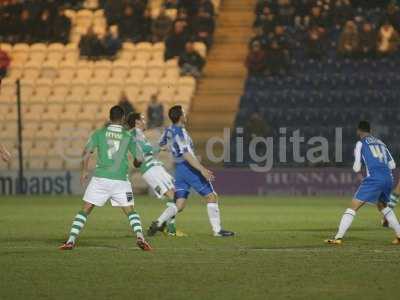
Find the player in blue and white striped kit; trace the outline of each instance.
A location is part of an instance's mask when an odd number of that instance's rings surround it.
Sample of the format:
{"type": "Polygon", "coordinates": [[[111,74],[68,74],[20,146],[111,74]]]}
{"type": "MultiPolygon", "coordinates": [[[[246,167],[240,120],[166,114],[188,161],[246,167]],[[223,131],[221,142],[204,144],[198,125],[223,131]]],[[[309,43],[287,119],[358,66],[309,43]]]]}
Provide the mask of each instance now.
{"type": "Polygon", "coordinates": [[[218,203],[218,197],[211,183],[214,179],[213,173],[202,165],[195,156],[193,144],[192,140],[184,127],[186,122],[186,116],[182,107],[178,105],[172,107],[169,111],[169,115],[172,125],[165,130],[160,142],[160,147],[168,147],[174,159],[176,168],[175,173],[175,205],[168,207],[157,220],[153,222],[148,231],[148,235],[154,235],[157,231],[161,231],[166,221],[173,217],[185,208],[187,199],[192,188],[199,194],[204,197],[207,202],[207,212],[214,236],[225,237],[234,235],[234,232],[221,229],[220,213],[218,203]]]}
{"type": "Polygon", "coordinates": [[[388,205],[393,185],[393,177],[392,172],[396,167],[395,161],[384,143],[370,134],[370,124],[365,121],[360,121],[358,128],[357,133],[360,138],[355,147],[355,159],[353,169],[356,173],[360,172],[364,165],[367,175],[362,181],[360,186],[355,194],[351,203],[351,207],[346,210],[341,220],[338,231],[334,239],[324,241],[329,244],[342,244],[342,239],[352,223],[357,211],[366,203],[371,203],[376,204],[378,209],[383,215],[388,222],[390,227],[395,230],[396,238],[392,243],[400,245],[400,225],[396,216],[392,209],[388,205]]]}

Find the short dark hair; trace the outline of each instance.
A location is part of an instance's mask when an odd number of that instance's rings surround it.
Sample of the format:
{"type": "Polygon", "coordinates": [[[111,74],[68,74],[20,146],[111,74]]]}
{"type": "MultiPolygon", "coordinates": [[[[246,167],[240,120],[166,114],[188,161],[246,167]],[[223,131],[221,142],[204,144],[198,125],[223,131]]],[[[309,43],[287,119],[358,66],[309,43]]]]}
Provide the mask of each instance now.
{"type": "Polygon", "coordinates": [[[141,114],[136,112],[132,112],[128,114],[126,121],[127,125],[129,129],[135,128],[136,122],[136,121],[141,119],[141,114]]]}
{"type": "Polygon", "coordinates": [[[360,131],[370,133],[371,131],[371,127],[369,122],[367,121],[360,121],[358,125],[358,128],[360,131]]]}
{"type": "Polygon", "coordinates": [[[113,106],[110,110],[109,117],[111,122],[118,122],[122,121],[125,115],[125,112],[122,107],[121,107],[117,105],[115,106],[113,106]]]}
{"type": "Polygon", "coordinates": [[[174,124],[178,123],[180,119],[183,115],[183,110],[181,105],[176,105],[172,107],[171,107],[168,113],[168,115],[172,123],[174,124]]]}

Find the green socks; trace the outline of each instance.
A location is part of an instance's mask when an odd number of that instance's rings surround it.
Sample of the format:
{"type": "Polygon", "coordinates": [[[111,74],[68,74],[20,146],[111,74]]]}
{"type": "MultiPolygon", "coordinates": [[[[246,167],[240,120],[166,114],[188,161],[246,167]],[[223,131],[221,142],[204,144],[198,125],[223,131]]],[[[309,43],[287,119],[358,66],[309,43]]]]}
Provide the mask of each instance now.
{"type": "Polygon", "coordinates": [[[142,237],[143,239],[143,232],[140,217],[138,213],[137,212],[133,212],[128,214],[128,217],[130,225],[133,231],[138,237],[142,237]]]}
{"type": "Polygon", "coordinates": [[[87,220],[87,215],[85,212],[81,211],[75,216],[75,217],[73,222],[71,228],[69,236],[67,243],[71,243],[75,244],[75,242],[77,238],[81,232],[85,225],[87,220]]]}

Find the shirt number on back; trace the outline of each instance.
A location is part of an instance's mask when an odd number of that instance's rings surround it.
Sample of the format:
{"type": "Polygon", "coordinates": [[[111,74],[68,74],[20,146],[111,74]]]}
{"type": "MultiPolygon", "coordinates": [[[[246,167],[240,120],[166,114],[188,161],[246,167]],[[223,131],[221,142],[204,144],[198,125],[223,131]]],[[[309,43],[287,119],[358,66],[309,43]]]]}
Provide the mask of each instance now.
{"type": "Polygon", "coordinates": [[[373,156],[374,157],[378,159],[382,162],[385,161],[385,152],[382,146],[378,145],[370,145],[369,147],[373,156]]]}
{"type": "Polygon", "coordinates": [[[118,140],[114,140],[111,139],[107,140],[108,149],[107,154],[109,159],[113,159],[115,154],[119,151],[120,145],[120,141],[118,140]]]}

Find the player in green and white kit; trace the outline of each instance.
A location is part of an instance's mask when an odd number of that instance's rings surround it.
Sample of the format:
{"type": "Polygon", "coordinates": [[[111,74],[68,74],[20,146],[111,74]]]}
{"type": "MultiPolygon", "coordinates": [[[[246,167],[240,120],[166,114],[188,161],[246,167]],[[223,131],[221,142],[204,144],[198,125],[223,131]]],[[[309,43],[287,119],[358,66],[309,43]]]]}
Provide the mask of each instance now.
{"type": "Polygon", "coordinates": [[[83,184],[87,181],[89,173],[88,167],[90,158],[93,153],[97,150],[97,162],[95,172],[87,188],[83,198],[84,202],[83,208],[74,218],[68,239],[60,248],[62,250],[72,250],[75,246],[76,240],[84,227],[88,217],[94,207],[102,207],[110,198],[112,206],[120,207],[127,216],[132,230],[137,238],[137,244],[142,250],[147,251],[152,249],[150,245],[145,241],[143,234],[140,217],[133,209],[134,203],[132,188],[128,178],[128,152],[136,159],[136,145],[129,131],[124,128],[125,115],[124,110],[118,106],[113,106],[110,111],[110,123],[94,132],[89,139],[84,151],[81,176],[81,183],[83,184]]]}
{"type": "MultiPolygon", "coordinates": [[[[127,118],[127,123],[128,127],[131,131],[133,139],[136,144],[136,157],[135,164],[139,169],[142,177],[155,194],[160,199],[167,197],[169,200],[166,205],[169,206],[174,205],[174,196],[175,192],[174,179],[165,169],[162,162],[153,156],[161,151],[160,147],[153,147],[144,134],[144,132],[146,125],[143,115],[139,113],[131,113],[127,118]]],[[[185,234],[176,230],[175,217],[167,221],[167,233],[172,236],[185,236],[185,234]]]]}

